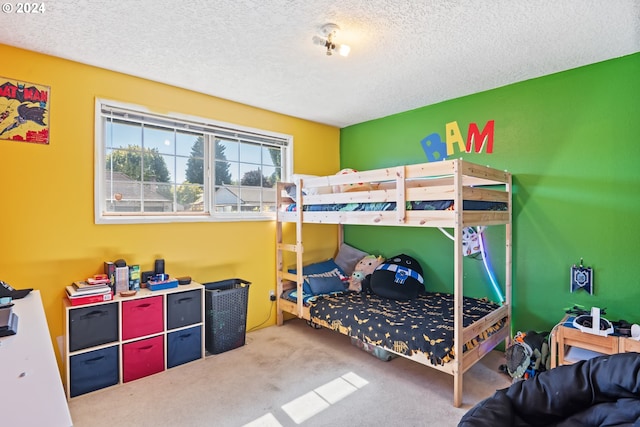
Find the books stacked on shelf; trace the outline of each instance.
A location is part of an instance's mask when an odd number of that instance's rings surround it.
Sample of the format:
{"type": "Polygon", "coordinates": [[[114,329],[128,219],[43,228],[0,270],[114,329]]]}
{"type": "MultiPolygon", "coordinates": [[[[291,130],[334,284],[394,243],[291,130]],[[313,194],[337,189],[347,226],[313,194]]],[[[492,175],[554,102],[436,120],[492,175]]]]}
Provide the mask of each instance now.
{"type": "Polygon", "coordinates": [[[88,278],[86,282],[91,285],[99,285],[110,284],[110,280],[107,274],[98,274],[91,278],[88,278]]]}
{"type": "Polygon", "coordinates": [[[66,286],[66,291],[67,297],[72,306],[109,301],[113,299],[113,294],[109,282],[92,284],[88,281],[77,281],[72,283],[72,285],[66,286]]]}

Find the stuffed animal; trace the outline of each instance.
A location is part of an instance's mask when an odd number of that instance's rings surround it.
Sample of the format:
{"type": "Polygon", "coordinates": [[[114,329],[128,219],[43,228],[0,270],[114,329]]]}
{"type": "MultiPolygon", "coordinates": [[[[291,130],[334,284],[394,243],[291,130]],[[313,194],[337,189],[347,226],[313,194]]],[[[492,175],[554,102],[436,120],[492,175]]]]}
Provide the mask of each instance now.
{"type": "MultiPolygon", "coordinates": [[[[353,191],[368,191],[374,189],[370,183],[360,182],[358,183],[344,184],[333,186],[333,193],[341,193],[353,191]]],[[[344,168],[335,175],[343,175],[356,173],[359,171],[349,168],[344,168]]]]}
{"type": "Polygon", "coordinates": [[[423,275],[423,271],[417,260],[405,254],[401,254],[390,258],[378,266],[372,274],[366,289],[385,298],[400,300],[409,300],[417,297],[418,294],[424,293],[425,289],[423,275]]]}
{"type": "Polygon", "coordinates": [[[352,274],[349,279],[349,283],[348,290],[358,292],[362,292],[362,283],[366,276],[372,274],[377,267],[385,261],[381,256],[367,255],[359,261],[356,265],[352,274]]]}

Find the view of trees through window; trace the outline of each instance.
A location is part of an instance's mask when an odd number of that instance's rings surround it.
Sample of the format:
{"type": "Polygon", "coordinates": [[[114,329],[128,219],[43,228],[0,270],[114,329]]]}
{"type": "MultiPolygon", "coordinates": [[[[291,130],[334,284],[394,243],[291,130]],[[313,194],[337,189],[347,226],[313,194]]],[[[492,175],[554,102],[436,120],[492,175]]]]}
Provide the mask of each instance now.
{"type": "Polygon", "coordinates": [[[283,175],[282,155],[287,144],[266,138],[246,137],[242,134],[221,136],[211,132],[193,131],[189,127],[169,121],[165,124],[149,123],[142,114],[132,117],[124,113],[115,117],[104,114],[103,108],[104,142],[103,157],[105,177],[103,196],[105,213],[189,213],[256,213],[273,212],[275,204],[275,184],[283,175]]]}

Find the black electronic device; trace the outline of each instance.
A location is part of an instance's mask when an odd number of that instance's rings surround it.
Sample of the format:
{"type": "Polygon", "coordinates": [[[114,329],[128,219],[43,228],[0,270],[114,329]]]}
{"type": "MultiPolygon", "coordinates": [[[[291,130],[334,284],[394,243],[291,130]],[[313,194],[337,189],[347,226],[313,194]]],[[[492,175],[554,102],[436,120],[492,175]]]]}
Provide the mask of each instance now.
{"type": "Polygon", "coordinates": [[[8,297],[12,299],[20,299],[25,297],[33,290],[32,288],[24,289],[19,290],[14,288],[4,281],[0,280],[0,297],[4,298],[8,297]]]}
{"type": "Polygon", "coordinates": [[[156,259],[154,265],[154,274],[156,275],[165,273],[165,264],[164,259],[156,259]]]}
{"type": "Polygon", "coordinates": [[[179,277],[175,279],[178,280],[179,285],[186,285],[190,284],[192,279],[191,278],[190,276],[182,276],[184,277],[179,277]]]}
{"type": "Polygon", "coordinates": [[[143,271],[141,274],[141,283],[146,283],[153,278],[153,277],[155,273],[154,271],[143,271]]]}
{"type": "Polygon", "coordinates": [[[18,317],[12,310],[13,303],[9,305],[5,305],[4,308],[0,309],[0,337],[4,336],[13,335],[17,334],[18,322],[18,317]]]}
{"type": "Polygon", "coordinates": [[[621,320],[611,322],[613,326],[615,335],[626,337],[631,337],[632,335],[631,330],[633,325],[627,321],[623,319],[619,319],[621,320]]]}

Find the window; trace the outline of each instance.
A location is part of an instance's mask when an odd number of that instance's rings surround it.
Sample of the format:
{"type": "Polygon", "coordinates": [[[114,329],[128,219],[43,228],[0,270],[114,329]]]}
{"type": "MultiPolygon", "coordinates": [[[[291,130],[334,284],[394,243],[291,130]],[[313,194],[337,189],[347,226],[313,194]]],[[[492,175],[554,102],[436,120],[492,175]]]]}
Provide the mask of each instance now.
{"type": "Polygon", "coordinates": [[[139,107],[101,100],[96,100],[96,146],[95,209],[96,223],[122,223],[274,219],[275,214],[276,182],[287,178],[291,170],[292,136],[285,135],[221,123],[201,118],[172,115],[165,116],[151,113],[139,107]]]}

